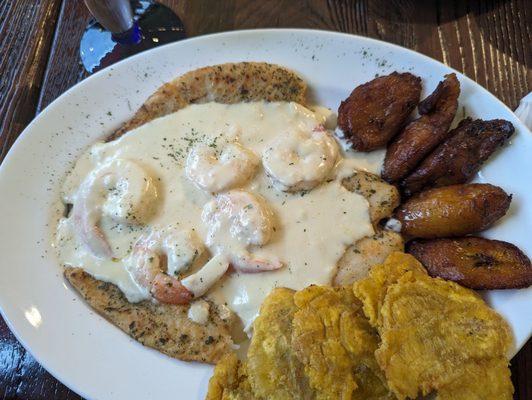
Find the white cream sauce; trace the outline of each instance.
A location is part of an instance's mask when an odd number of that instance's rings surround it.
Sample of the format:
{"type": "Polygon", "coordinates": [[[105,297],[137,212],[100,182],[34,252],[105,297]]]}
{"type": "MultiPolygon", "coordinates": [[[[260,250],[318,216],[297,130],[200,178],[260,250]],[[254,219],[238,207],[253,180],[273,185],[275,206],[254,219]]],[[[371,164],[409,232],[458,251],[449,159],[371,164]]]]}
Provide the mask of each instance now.
{"type": "Polygon", "coordinates": [[[199,299],[191,303],[188,313],[188,318],[194,322],[203,325],[208,321],[209,313],[209,309],[210,307],[208,302],[202,299],[199,299]]]}
{"type": "MultiPolygon", "coordinates": [[[[91,172],[105,164],[120,159],[131,160],[142,167],[151,177],[158,194],[153,214],[146,226],[137,226],[103,216],[99,225],[113,252],[114,258],[110,260],[94,257],[74,232],[76,221],[71,217],[62,219],[57,227],[56,245],[61,263],[81,267],[96,278],[116,284],[133,303],[150,296],[145,290],[140,289],[127,272],[124,262],[138,237],[148,229],[160,229],[172,224],[186,231],[193,230],[204,243],[208,242],[209,227],[202,219],[203,208],[216,196],[190,181],[185,172],[188,153],[200,144],[221,152],[230,143],[237,142],[260,158],[274,138],[283,133],[289,134],[298,131],[311,131],[321,124],[332,130],[331,121],[335,119],[321,109],[316,113],[296,103],[266,103],[258,102],[227,105],[212,103],[190,106],[177,112],[150,122],[109,143],[96,143],[82,156],[65,182],[62,195],[64,202],[76,204],[82,183],[91,172]]],[[[361,196],[347,191],[339,182],[357,168],[378,173],[382,165],[384,152],[358,153],[340,149],[340,157],[329,180],[309,191],[286,193],[275,188],[261,165],[256,168],[255,175],[238,187],[263,198],[273,215],[274,233],[265,245],[248,244],[247,251],[256,258],[281,262],[284,266],[278,270],[252,274],[233,271],[226,273],[207,294],[219,304],[225,304],[241,318],[245,327],[249,328],[263,300],[274,287],[287,287],[298,290],[312,284],[329,284],[334,276],[337,262],[349,245],[374,232],[369,217],[367,201],[361,196]]],[[[212,254],[220,252],[209,247],[212,254]]]]}

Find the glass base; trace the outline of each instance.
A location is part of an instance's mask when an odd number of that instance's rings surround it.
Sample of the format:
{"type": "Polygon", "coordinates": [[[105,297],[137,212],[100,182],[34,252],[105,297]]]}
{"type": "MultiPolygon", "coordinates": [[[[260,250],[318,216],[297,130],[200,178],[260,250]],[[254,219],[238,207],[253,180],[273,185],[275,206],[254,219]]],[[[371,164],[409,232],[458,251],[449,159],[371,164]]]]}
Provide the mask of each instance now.
{"type": "Polygon", "coordinates": [[[165,6],[150,0],[137,0],[131,2],[135,23],[131,29],[118,35],[114,35],[101,26],[97,21],[92,20],[87,27],[82,37],[80,45],[80,57],[83,65],[88,73],[93,73],[114,63],[137,53],[165,44],[186,38],[185,30],[182,22],[172,10],[165,6]]]}

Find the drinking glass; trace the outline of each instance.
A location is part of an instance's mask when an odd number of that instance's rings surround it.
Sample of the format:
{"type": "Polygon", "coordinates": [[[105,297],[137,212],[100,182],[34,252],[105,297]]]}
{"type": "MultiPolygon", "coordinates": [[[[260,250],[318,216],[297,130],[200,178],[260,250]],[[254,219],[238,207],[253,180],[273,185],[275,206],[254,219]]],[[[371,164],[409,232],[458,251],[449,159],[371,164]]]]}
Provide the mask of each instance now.
{"type": "Polygon", "coordinates": [[[182,21],[171,9],[159,3],[149,0],[85,0],[86,5],[95,19],[90,21],[82,37],[80,45],[80,56],[83,66],[89,73],[93,73],[126,57],[151,48],[185,38],[186,34],[182,21]]]}

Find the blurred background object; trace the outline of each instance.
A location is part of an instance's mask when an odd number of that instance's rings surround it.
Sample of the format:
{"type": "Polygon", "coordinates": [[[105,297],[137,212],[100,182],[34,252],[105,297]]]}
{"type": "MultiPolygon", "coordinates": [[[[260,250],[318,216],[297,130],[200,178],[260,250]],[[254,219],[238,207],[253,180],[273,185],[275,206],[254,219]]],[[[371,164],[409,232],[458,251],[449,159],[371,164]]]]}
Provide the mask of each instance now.
{"type": "Polygon", "coordinates": [[[532,92],[531,92],[521,100],[518,107],[515,112],[518,117],[528,128],[528,129],[532,131],[532,92]]]}
{"type": "Polygon", "coordinates": [[[157,46],[186,38],[184,27],[179,17],[169,8],[159,3],[149,0],[84,0],[94,19],[90,21],[82,36],[80,43],[80,57],[85,70],[89,73],[95,72],[131,55],[150,49],[157,46]]]}

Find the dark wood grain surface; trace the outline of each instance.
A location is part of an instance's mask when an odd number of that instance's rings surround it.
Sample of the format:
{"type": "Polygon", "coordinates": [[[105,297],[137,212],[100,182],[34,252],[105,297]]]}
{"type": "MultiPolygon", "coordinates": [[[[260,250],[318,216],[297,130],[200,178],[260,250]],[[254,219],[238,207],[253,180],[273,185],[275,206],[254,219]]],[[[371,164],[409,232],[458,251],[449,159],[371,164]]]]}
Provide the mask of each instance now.
{"type": "MultiPolygon", "coordinates": [[[[530,0],[417,0],[261,0],[177,0],[162,2],[173,8],[183,20],[189,36],[229,30],[268,27],[300,27],[342,31],[385,40],[416,50],[456,68],[488,89],[512,109],[516,107],[520,99],[532,89],[532,9],[530,0]]],[[[33,117],[63,92],[86,76],[79,62],[78,45],[89,14],[81,0],[2,0],[0,4],[0,163],[16,138],[33,117]]],[[[80,398],[49,375],[17,341],[0,318],[0,399],[48,400],[80,398]]],[[[532,346],[530,341],[512,360],[512,377],[516,390],[515,399],[524,400],[532,399],[532,346]]]]}

